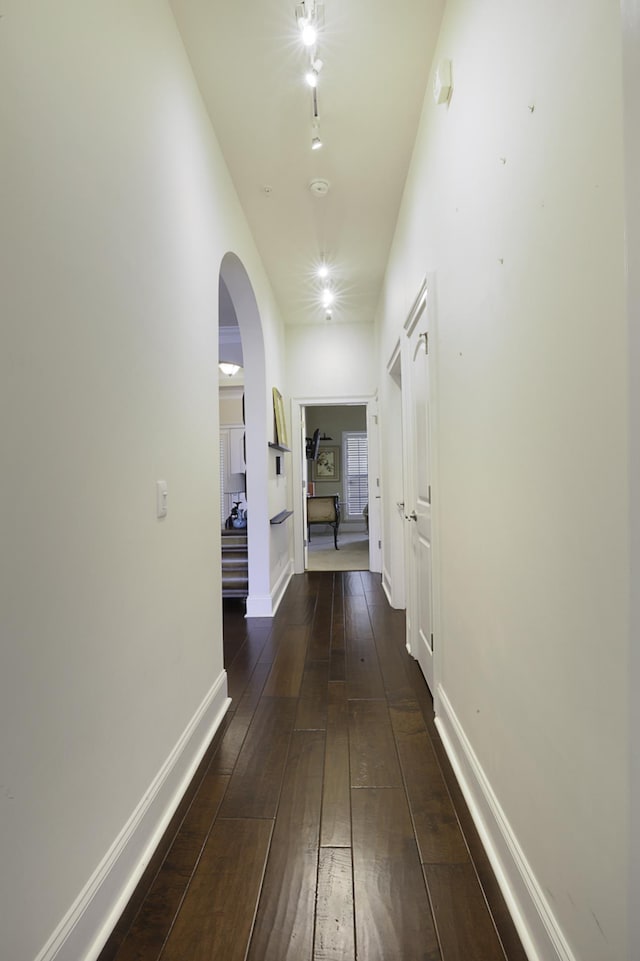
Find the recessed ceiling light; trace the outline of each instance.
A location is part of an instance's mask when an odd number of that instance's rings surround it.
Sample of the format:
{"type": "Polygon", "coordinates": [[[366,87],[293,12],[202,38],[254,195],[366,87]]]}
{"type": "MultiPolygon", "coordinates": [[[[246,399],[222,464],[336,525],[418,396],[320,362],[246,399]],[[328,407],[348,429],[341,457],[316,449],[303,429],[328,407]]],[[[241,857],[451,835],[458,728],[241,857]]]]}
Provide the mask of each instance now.
{"type": "Polygon", "coordinates": [[[326,279],[329,275],[329,267],[323,263],[318,267],[317,272],[317,276],[321,279],[326,279]]]}

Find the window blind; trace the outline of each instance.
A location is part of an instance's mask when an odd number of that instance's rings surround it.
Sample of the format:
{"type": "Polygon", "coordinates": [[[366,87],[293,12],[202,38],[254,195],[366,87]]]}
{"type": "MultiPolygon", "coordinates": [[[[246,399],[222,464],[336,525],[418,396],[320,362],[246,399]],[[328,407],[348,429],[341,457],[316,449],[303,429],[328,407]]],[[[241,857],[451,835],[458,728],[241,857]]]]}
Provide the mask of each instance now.
{"type": "Polygon", "coordinates": [[[362,517],[364,509],[368,502],[368,442],[366,432],[346,432],[343,436],[345,475],[346,517],[362,517]]]}

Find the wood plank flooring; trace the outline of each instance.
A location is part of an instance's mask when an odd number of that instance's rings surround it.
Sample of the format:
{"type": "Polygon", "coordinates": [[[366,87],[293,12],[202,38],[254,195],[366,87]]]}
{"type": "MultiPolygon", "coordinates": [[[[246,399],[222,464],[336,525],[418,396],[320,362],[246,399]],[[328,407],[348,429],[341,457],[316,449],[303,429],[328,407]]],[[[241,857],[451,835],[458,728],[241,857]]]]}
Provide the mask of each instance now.
{"type": "Polygon", "coordinates": [[[99,959],[104,961],[344,961],[527,961],[437,734],[430,695],[418,668],[404,648],[404,616],[387,605],[378,577],[367,572],[310,572],[294,577],[275,619],[245,619],[239,601],[225,600],[225,659],[232,705],[146,875],[99,959]]]}

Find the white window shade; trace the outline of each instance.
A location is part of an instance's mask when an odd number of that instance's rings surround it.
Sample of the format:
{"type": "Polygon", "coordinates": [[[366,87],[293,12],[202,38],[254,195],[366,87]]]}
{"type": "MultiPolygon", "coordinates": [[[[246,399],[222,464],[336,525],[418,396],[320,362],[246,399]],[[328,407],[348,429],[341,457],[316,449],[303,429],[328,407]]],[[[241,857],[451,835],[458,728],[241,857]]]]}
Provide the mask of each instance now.
{"type": "Polygon", "coordinates": [[[363,512],[368,502],[368,442],[366,432],[344,432],[343,437],[343,453],[344,475],[346,518],[362,518],[363,512]]]}

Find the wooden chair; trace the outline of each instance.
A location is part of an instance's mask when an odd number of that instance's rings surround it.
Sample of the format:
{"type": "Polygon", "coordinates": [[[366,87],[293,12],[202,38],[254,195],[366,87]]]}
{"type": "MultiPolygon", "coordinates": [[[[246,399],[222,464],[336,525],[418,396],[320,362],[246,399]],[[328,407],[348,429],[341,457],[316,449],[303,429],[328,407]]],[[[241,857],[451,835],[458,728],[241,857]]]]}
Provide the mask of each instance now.
{"type": "Polygon", "coordinates": [[[318,524],[329,524],[333,529],[335,550],[338,550],[337,535],[340,522],[340,512],[339,495],[327,495],[309,496],[307,499],[307,515],[308,541],[310,544],[311,538],[310,531],[311,525],[318,524]]]}

